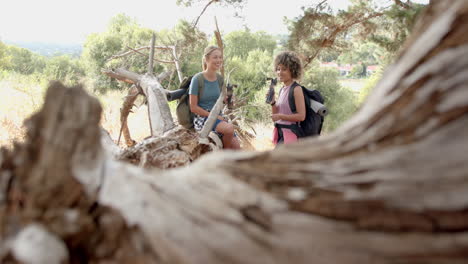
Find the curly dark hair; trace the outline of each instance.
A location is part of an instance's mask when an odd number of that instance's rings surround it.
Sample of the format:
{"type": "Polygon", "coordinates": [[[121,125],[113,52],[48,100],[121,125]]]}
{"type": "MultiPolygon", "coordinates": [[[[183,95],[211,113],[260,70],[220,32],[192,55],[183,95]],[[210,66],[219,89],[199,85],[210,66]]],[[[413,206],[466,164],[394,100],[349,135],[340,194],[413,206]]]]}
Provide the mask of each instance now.
{"type": "Polygon", "coordinates": [[[301,60],[297,54],[293,52],[289,51],[285,51],[280,53],[276,56],[276,57],[274,61],[274,70],[275,72],[278,66],[278,65],[282,65],[290,70],[292,79],[300,79],[302,75],[302,65],[301,60]]]}

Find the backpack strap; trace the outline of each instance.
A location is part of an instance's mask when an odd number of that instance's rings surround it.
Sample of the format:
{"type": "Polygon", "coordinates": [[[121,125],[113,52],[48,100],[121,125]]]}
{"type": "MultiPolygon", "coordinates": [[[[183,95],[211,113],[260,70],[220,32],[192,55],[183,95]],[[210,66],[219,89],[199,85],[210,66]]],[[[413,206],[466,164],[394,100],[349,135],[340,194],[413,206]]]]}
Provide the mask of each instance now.
{"type": "MultiPolygon", "coordinates": [[[[197,73],[194,77],[196,77],[198,80],[198,96],[200,99],[202,95],[204,90],[204,82],[205,78],[204,77],[203,72],[199,72],[201,73],[197,73]]],[[[220,91],[222,91],[222,87],[224,83],[224,79],[222,75],[218,73],[216,73],[217,79],[219,86],[220,91]]]]}
{"type": "Polygon", "coordinates": [[[204,87],[204,77],[202,72],[197,73],[194,77],[196,77],[198,81],[198,98],[200,98],[203,93],[204,87]]]}
{"type": "Polygon", "coordinates": [[[222,88],[224,83],[224,79],[222,75],[218,73],[216,73],[218,82],[219,84],[219,88],[221,92],[222,90],[222,88]]]}
{"type": "Polygon", "coordinates": [[[301,86],[296,82],[294,81],[289,90],[288,96],[288,100],[290,108],[292,112],[293,113],[297,113],[297,111],[294,98],[294,90],[296,86],[301,86]]]}

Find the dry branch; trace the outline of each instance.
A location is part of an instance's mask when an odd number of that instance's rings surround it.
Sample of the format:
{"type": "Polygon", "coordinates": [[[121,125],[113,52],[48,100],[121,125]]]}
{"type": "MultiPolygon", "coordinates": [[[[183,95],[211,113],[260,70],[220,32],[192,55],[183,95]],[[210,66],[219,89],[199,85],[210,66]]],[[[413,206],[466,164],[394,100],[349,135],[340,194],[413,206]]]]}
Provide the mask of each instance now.
{"type": "Polygon", "coordinates": [[[120,80],[127,80],[132,83],[138,83],[142,88],[142,90],[147,99],[148,105],[150,127],[152,136],[161,135],[171,129],[175,126],[169,108],[166,97],[166,92],[159,82],[157,78],[151,75],[140,75],[121,68],[110,71],[102,71],[107,75],[120,80]]]}
{"type": "Polygon", "coordinates": [[[129,90],[127,95],[124,100],[122,107],[120,110],[120,119],[121,127],[119,135],[117,142],[118,146],[120,143],[120,138],[122,133],[123,133],[125,140],[127,146],[134,146],[136,143],[131,137],[129,129],[127,124],[128,116],[130,113],[135,101],[136,101],[137,97],[139,94],[138,90],[136,86],[132,86],[129,90]]]}
{"type": "Polygon", "coordinates": [[[337,37],[340,33],[345,32],[355,25],[360,24],[373,18],[375,18],[383,15],[383,13],[377,12],[364,17],[360,16],[356,16],[342,25],[337,26],[331,30],[325,31],[324,35],[320,39],[316,49],[313,53],[305,58],[305,62],[304,67],[305,68],[310,64],[323,49],[329,47],[333,46],[335,42],[337,37]]]}
{"type": "Polygon", "coordinates": [[[153,68],[154,56],[155,46],[154,48],[155,42],[155,35],[153,32],[150,47],[150,53],[149,58],[148,69],[147,73],[149,74],[153,74],[153,68]]]}
{"type": "MultiPolygon", "coordinates": [[[[130,55],[134,53],[138,53],[144,55],[138,51],[145,50],[150,50],[151,48],[151,46],[144,46],[136,48],[126,47],[131,50],[118,54],[114,55],[108,58],[107,61],[109,61],[115,59],[124,57],[130,55]]],[[[156,46],[153,48],[161,50],[170,50],[174,48],[171,46],[156,46]]],[[[147,56],[146,54],[145,56],[147,56]]]]}
{"type": "Polygon", "coordinates": [[[204,13],[206,10],[212,3],[219,2],[219,0],[212,0],[206,5],[205,6],[200,14],[195,21],[192,26],[194,28],[196,27],[200,18],[204,13]]]}

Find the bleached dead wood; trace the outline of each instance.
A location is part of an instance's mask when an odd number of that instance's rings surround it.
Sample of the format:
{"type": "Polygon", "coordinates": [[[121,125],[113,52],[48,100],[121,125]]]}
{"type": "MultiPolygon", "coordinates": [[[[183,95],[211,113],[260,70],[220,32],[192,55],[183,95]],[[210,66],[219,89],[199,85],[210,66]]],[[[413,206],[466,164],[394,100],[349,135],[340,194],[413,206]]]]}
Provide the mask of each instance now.
{"type": "MultiPolygon", "coordinates": [[[[242,152],[222,151],[206,155],[189,166],[168,170],[147,170],[113,160],[102,150],[98,123],[100,112],[97,101],[78,89],[50,88],[43,109],[29,121],[26,142],[9,151],[1,151],[0,178],[9,175],[6,201],[0,203],[0,232],[2,241],[13,240],[21,229],[31,223],[40,223],[47,231],[66,243],[70,260],[100,263],[110,262],[129,263],[331,263],[465,263],[468,256],[468,164],[464,155],[468,149],[468,74],[468,39],[465,22],[468,18],[468,2],[457,0],[447,9],[441,5],[432,6],[428,13],[433,16],[433,23],[409,41],[414,44],[428,32],[440,32],[438,44],[416,50],[407,49],[384,76],[362,110],[342,128],[332,134],[281,147],[269,152],[242,152]]],[[[3,263],[15,262],[12,253],[1,255],[3,263]]]]}
{"type": "Polygon", "coordinates": [[[153,72],[154,53],[155,51],[155,35],[153,32],[150,47],[151,47],[150,52],[148,65],[148,69],[147,73],[150,74],[154,73],[153,72]]]}
{"type": "Polygon", "coordinates": [[[111,77],[121,80],[126,80],[131,83],[135,83],[141,86],[148,102],[148,108],[150,127],[152,136],[160,136],[174,127],[174,122],[168,105],[164,88],[161,85],[158,79],[151,75],[140,75],[126,70],[122,68],[103,71],[103,73],[111,77]]]}
{"type": "MultiPolygon", "coordinates": [[[[134,48],[132,48],[128,47],[129,51],[114,55],[110,57],[107,61],[109,61],[115,59],[124,57],[132,54],[135,53],[146,56],[146,55],[140,52],[140,50],[150,49],[150,54],[152,49],[153,50],[153,54],[148,57],[151,57],[149,65],[150,63],[151,65],[154,61],[162,63],[168,63],[173,64],[175,65],[178,76],[179,82],[182,82],[183,78],[183,76],[179,61],[180,57],[180,56],[177,52],[177,45],[167,46],[158,46],[154,45],[154,41],[151,45],[142,47],[134,48]],[[154,51],[155,49],[162,50],[167,50],[171,51],[171,55],[173,56],[173,60],[163,60],[155,58],[154,57],[154,51]]],[[[116,77],[110,75],[106,73],[108,75],[115,78],[116,77]]]]}
{"type": "Polygon", "coordinates": [[[150,121],[151,135],[154,136],[160,136],[164,133],[175,127],[167,100],[165,91],[157,79],[156,79],[151,75],[145,75],[140,79],[140,84],[146,96],[148,104],[148,116],[150,121]]]}
{"type": "MultiPolygon", "coordinates": [[[[117,142],[118,145],[120,143],[121,135],[123,134],[125,141],[126,145],[130,147],[135,145],[136,141],[131,138],[130,131],[127,124],[128,117],[133,107],[138,95],[144,95],[143,91],[135,85],[133,85],[129,88],[127,96],[124,99],[122,106],[120,110],[120,118],[121,126],[117,142]]],[[[160,82],[170,76],[171,72],[163,72],[158,75],[157,78],[160,82]]]]}

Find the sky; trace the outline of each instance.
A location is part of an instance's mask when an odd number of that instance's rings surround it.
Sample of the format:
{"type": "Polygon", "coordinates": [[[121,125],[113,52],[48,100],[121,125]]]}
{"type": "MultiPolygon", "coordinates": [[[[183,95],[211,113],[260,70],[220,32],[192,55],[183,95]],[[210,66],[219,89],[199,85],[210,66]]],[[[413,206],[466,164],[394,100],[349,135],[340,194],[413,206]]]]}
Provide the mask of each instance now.
{"type": "MultiPolygon", "coordinates": [[[[62,0],[6,0],[0,6],[0,40],[60,43],[64,44],[73,43],[83,43],[87,35],[94,32],[104,32],[112,16],[123,13],[135,19],[142,26],[157,30],[173,27],[179,19],[185,19],[192,22],[199,16],[207,0],[188,8],[175,5],[176,0],[124,0],[82,0],[78,1],[62,0]]],[[[199,25],[200,29],[210,34],[215,30],[214,21],[216,15],[221,32],[243,29],[243,25],[247,25],[254,31],[263,30],[273,34],[282,34],[288,32],[283,22],[284,15],[290,18],[297,17],[301,12],[301,7],[315,1],[307,0],[288,0],[286,6],[283,1],[265,0],[248,0],[248,4],[241,11],[244,18],[235,18],[233,8],[220,7],[219,5],[211,5],[200,19],[199,25]]],[[[345,6],[347,1],[338,0],[331,0],[345,6]]]]}
{"type": "MultiPolygon", "coordinates": [[[[44,42],[62,44],[82,44],[89,33],[104,32],[112,16],[123,13],[135,19],[141,26],[157,30],[173,27],[180,18],[192,22],[197,18],[208,1],[203,1],[188,8],[176,5],[176,0],[111,0],[22,0],[3,0],[0,6],[0,40],[16,42],[44,42]]],[[[243,18],[234,17],[236,10],[216,5],[211,5],[200,19],[199,28],[209,34],[215,31],[214,16],[216,16],[220,29],[223,33],[243,29],[245,24],[253,31],[263,30],[271,34],[287,34],[287,28],[283,21],[283,17],[292,18],[296,17],[302,13],[301,8],[318,2],[318,0],[248,0],[246,6],[241,10],[237,10],[243,18]]],[[[329,0],[329,4],[334,8],[345,9],[350,1],[344,0],[329,0]]]]}

